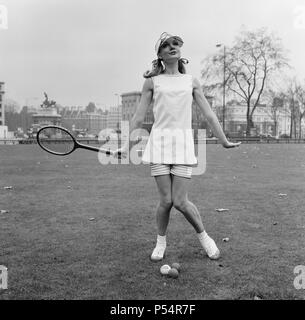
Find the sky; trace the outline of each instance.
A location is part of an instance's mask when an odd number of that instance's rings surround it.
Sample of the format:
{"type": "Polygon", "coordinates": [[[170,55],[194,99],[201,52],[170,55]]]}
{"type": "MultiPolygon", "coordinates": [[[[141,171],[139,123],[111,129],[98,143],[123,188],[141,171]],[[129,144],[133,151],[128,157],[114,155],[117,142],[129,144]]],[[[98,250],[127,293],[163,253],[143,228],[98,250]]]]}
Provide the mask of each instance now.
{"type": "Polygon", "coordinates": [[[200,79],[201,62],[208,55],[217,51],[216,44],[221,43],[231,47],[243,24],[249,31],[264,27],[277,34],[283,41],[284,47],[289,50],[290,63],[294,68],[295,74],[301,79],[305,79],[305,0],[167,0],[7,0],[0,0],[0,6],[6,6],[8,15],[8,29],[0,29],[0,81],[5,81],[6,98],[14,99],[21,105],[39,105],[44,98],[42,93],[46,91],[51,99],[64,106],[85,106],[92,100],[98,107],[105,108],[116,105],[121,102],[117,95],[132,91],[141,91],[144,82],[143,73],[151,67],[151,61],[156,58],[154,46],[161,33],[165,31],[183,38],[182,56],[188,59],[187,72],[200,79]]]}

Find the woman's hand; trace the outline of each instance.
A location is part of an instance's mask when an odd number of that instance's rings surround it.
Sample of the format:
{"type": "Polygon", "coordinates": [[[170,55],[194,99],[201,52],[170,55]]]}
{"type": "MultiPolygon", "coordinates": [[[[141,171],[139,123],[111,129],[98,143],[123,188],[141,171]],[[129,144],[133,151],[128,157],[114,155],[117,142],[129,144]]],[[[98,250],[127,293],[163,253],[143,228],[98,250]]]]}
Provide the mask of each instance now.
{"type": "Polygon", "coordinates": [[[121,147],[123,148],[120,148],[114,151],[112,151],[112,156],[119,159],[124,158],[128,157],[127,156],[127,149],[125,147],[121,147]]]}
{"type": "Polygon", "coordinates": [[[223,145],[224,148],[231,148],[238,147],[241,143],[242,142],[237,142],[235,143],[227,141],[227,143],[226,141],[223,145]]]}

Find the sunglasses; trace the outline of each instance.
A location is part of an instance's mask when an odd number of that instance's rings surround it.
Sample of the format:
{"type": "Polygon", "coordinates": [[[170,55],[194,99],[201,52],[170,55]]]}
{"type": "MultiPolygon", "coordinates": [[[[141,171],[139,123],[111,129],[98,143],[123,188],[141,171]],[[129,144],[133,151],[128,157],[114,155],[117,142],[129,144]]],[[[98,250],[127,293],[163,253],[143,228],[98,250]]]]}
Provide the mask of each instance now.
{"type": "Polygon", "coordinates": [[[170,45],[170,42],[172,46],[181,46],[182,44],[179,40],[175,39],[174,39],[171,41],[166,40],[165,42],[160,45],[160,49],[166,48],[166,47],[170,45]]]}

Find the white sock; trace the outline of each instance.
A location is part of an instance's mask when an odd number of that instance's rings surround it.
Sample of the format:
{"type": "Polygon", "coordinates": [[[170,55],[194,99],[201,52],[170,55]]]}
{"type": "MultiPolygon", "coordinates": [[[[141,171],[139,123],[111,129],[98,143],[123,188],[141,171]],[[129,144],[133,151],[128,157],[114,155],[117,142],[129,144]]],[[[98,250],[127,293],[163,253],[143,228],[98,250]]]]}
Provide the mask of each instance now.
{"type": "Polygon", "coordinates": [[[218,259],[220,254],[219,250],[216,245],[215,241],[205,232],[207,231],[204,231],[200,233],[197,233],[198,238],[202,246],[206,252],[210,259],[218,259]]]}
{"type": "Polygon", "coordinates": [[[164,254],[166,247],[166,236],[162,236],[158,235],[157,238],[157,242],[156,247],[155,247],[151,256],[151,259],[155,261],[162,260],[164,256],[164,254]]]}
{"type": "Polygon", "coordinates": [[[164,245],[166,246],[166,235],[164,236],[157,235],[157,244],[164,245]]]}

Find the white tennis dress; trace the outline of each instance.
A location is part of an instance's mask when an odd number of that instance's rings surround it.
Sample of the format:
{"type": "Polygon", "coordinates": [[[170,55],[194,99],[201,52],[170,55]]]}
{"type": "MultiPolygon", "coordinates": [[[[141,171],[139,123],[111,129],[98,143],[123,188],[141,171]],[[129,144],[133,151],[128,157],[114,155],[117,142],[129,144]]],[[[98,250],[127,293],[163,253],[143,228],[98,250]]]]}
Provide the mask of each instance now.
{"type": "Polygon", "coordinates": [[[197,165],[197,160],[195,154],[192,127],[192,103],[193,99],[192,92],[192,75],[188,74],[169,75],[162,74],[151,78],[154,84],[153,93],[153,110],[155,121],[152,127],[142,158],[143,163],[178,164],[197,165]]]}

